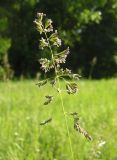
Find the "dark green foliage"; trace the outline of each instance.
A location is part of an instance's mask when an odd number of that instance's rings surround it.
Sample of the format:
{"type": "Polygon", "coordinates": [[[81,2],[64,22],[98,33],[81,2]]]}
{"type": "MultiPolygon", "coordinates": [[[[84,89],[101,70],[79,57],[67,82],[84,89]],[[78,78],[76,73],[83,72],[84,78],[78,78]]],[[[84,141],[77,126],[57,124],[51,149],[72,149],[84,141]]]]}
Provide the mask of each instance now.
{"type": "Polygon", "coordinates": [[[88,76],[91,69],[93,58],[96,57],[97,61],[94,67],[94,69],[92,75],[92,76],[96,78],[113,76],[114,73],[116,73],[117,67],[117,65],[114,58],[117,54],[116,49],[117,51],[117,46],[116,42],[117,32],[116,25],[117,27],[117,17],[116,10],[112,7],[115,5],[111,2],[113,1],[109,1],[104,5],[106,6],[102,7],[99,8],[102,14],[102,19],[100,23],[101,24],[92,24],[88,25],[86,30],[82,33],[82,38],[80,42],[78,60],[79,58],[80,65],[84,65],[83,70],[84,75],[88,76]]]}
{"type": "MultiPolygon", "coordinates": [[[[76,72],[80,71],[84,77],[96,78],[114,76],[117,70],[117,64],[116,60],[117,54],[116,49],[117,51],[117,26],[117,9],[116,0],[101,0],[97,1],[91,0],[67,0],[69,1],[62,0],[58,0],[54,1],[50,0],[42,0],[38,1],[34,0],[15,0],[11,1],[7,0],[5,1],[1,0],[0,3],[0,65],[3,69],[3,56],[8,53],[10,65],[15,72],[16,77],[21,75],[30,76],[35,76],[39,70],[40,66],[38,60],[42,56],[42,52],[38,50],[39,42],[37,41],[40,36],[35,32],[33,24],[33,20],[37,11],[43,12],[45,13],[54,20],[54,26],[58,27],[58,31],[64,42],[63,47],[65,43],[71,47],[72,54],[68,55],[68,60],[65,67],[71,66],[69,67],[76,72]],[[97,60],[96,63],[92,67],[92,62],[95,56],[97,60]]],[[[56,47],[62,43],[55,38],[58,33],[56,32],[49,37],[51,43],[55,42],[53,45],[56,47]]],[[[44,24],[47,31],[52,31],[53,29],[51,23],[53,22],[49,19],[50,20],[45,20],[44,24]]],[[[41,39],[42,43],[40,44],[42,49],[49,42],[45,42],[41,39]]]]}

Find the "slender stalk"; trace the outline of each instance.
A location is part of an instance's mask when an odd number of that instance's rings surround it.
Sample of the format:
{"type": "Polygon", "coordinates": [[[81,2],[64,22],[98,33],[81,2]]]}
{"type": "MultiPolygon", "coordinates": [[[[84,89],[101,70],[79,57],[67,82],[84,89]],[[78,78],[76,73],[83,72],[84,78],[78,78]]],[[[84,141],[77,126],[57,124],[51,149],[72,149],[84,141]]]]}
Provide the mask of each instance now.
{"type": "MultiPolygon", "coordinates": [[[[61,104],[64,116],[65,120],[65,122],[67,130],[68,137],[70,146],[71,156],[72,154],[72,159],[75,160],[74,157],[72,144],[70,135],[70,131],[69,130],[67,118],[64,105],[63,100],[62,94],[61,93],[61,89],[59,77],[58,78],[56,65],[55,63],[54,66],[56,78],[58,82],[59,87],[60,91],[59,89],[59,94],[61,102],[61,104]]],[[[54,61],[53,58],[53,53],[50,43],[48,39],[48,37],[46,33],[47,32],[43,32],[45,33],[45,36],[47,40],[49,48],[51,52],[52,58],[51,56],[52,60],[53,61],[54,61]]]]}
{"type": "MultiPolygon", "coordinates": [[[[67,118],[64,105],[63,100],[62,93],[61,95],[61,91],[60,89],[59,93],[61,101],[62,108],[65,119],[66,126],[69,140],[70,148],[72,156],[72,159],[74,160],[74,156],[73,151],[71,139],[69,130],[67,118]]],[[[61,89],[60,84],[59,78],[57,78],[59,86],[59,89],[60,87],[61,89]]]]}

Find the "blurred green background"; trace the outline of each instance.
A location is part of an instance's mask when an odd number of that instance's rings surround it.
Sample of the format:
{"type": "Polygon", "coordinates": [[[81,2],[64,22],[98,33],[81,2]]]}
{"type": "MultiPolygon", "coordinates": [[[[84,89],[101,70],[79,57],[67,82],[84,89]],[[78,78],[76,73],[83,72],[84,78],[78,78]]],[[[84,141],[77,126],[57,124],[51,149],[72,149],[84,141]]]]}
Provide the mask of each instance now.
{"type": "MultiPolygon", "coordinates": [[[[70,145],[61,104],[60,99],[56,92],[49,84],[43,88],[38,88],[35,84],[34,86],[34,81],[25,80],[15,82],[11,81],[5,82],[0,83],[0,160],[73,160],[70,150],[70,145]],[[48,94],[55,96],[53,102],[47,106],[42,106],[45,100],[44,96],[48,94]],[[49,118],[52,117],[52,122],[44,126],[39,126],[40,122],[49,118]]],[[[74,112],[78,112],[80,119],[80,125],[92,136],[93,140],[89,141],[82,135],[74,130],[74,125],[72,116],[67,116],[67,119],[74,156],[74,160],[117,160],[117,99],[116,101],[117,93],[117,79],[110,79],[112,80],[89,81],[83,80],[79,82],[79,93],[76,95],[69,95],[65,92],[63,92],[63,99],[66,113],[74,112]]],[[[62,87],[64,85],[61,81],[62,87]]]]}
{"type": "Polygon", "coordinates": [[[59,31],[60,36],[64,41],[63,45],[70,46],[71,53],[68,58],[66,66],[74,71],[79,73],[85,78],[92,78],[113,77],[117,76],[117,0],[100,0],[96,1],[92,0],[42,0],[0,0],[0,79],[25,76],[23,77],[35,77],[40,70],[40,66],[38,60],[41,56],[41,52],[39,49],[39,40],[40,36],[37,32],[33,23],[37,12],[42,12],[47,14],[47,17],[52,19],[54,23],[54,27],[59,31]]]}

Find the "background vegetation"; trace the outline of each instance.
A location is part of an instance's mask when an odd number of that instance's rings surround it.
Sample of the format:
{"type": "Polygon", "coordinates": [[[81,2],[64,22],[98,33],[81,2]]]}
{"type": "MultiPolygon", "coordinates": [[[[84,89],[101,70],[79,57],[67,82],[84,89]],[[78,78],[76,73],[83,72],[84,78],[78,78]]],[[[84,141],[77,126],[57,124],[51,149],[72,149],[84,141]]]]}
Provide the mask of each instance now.
{"type": "Polygon", "coordinates": [[[82,74],[84,77],[93,78],[109,77],[116,76],[117,70],[117,0],[100,0],[96,1],[92,0],[54,0],[56,1],[48,0],[1,0],[0,3],[0,79],[4,79],[8,77],[12,78],[13,75],[18,77],[22,75],[29,77],[34,77],[39,71],[40,66],[38,60],[41,56],[41,51],[38,50],[39,43],[37,40],[39,36],[36,31],[34,26],[33,21],[37,12],[42,12],[46,13],[48,17],[53,19],[54,23],[54,26],[58,29],[62,39],[65,41],[65,45],[69,45],[71,49],[71,54],[68,58],[68,62],[66,65],[71,69],[82,74]]]}
{"type": "MultiPolygon", "coordinates": [[[[0,159],[3,160],[71,160],[71,153],[69,147],[69,142],[61,106],[60,105],[60,97],[53,101],[50,106],[46,107],[43,106],[45,91],[43,90],[45,89],[51,94],[54,92],[49,85],[42,89],[40,89],[36,86],[34,86],[34,81],[30,81],[26,81],[16,82],[0,83],[0,138],[0,159]],[[49,124],[45,126],[40,126],[39,124],[42,119],[47,119],[45,118],[53,116],[53,121],[49,124]]],[[[116,98],[117,92],[117,80],[113,79],[114,80],[88,81],[83,81],[79,83],[80,91],[78,95],[74,96],[68,96],[66,92],[63,96],[64,104],[67,112],[76,111],[79,113],[80,118],[80,122],[85,129],[90,133],[93,138],[91,142],[85,139],[86,138],[74,130],[73,125],[73,117],[68,116],[69,127],[70,131],[70,135],[72,142],[73,151],[75,156],[75,160],[117,160],[117,144],[116,146],[117,138],[117,112],[116,108],[117,104],[116,98]]]]}

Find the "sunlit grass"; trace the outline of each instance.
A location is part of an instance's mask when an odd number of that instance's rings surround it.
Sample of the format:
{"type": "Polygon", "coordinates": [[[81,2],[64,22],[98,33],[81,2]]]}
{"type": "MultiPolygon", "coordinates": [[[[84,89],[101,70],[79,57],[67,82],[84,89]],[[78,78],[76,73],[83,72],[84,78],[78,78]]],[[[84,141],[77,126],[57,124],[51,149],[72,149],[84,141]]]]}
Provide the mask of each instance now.
{"type": "MultiPolygon", "coordinates": [[[[35,85],[35,81],[22,81],[18,82],[14,82],[0,83],[0,159],[3,160],[67,160],[71,160],[71,155],[69,147],[69,144],[66,127],[59,96],[56,95],[55,91],[51,90],[51,87],[49,86],[40,89],[35,85]],[[55,94],[56,96],[50,106],[43,106],[43,103],[45,100],[44,96],[48,94],[55,94]],[[46,126],[40,128],[39,123],[44,120],[51,117],[53,118],[52,122],[46,126]]],[[[116,101],[117,93],[117,79],[112,80],[90,81],[85,81],[81,80],[79,83],[79,94],[72,96],[70,96],[65,93],[63,93],[64,104],[67,112],[71,112],[75,111],[79,113],[81,124],[93,137],[93,141],[91,142],[87,141],[84,137],[75,131],[73,127],[73,121],[72,117],[68,116],[68,121],[69,125],[70,133],[75,160],[95,160],[99,159],[104,160],[117,160],[117,147],[116,143],[117,139],[117,99],[116,101]]]]}

